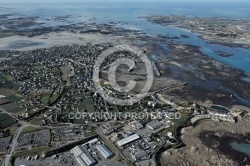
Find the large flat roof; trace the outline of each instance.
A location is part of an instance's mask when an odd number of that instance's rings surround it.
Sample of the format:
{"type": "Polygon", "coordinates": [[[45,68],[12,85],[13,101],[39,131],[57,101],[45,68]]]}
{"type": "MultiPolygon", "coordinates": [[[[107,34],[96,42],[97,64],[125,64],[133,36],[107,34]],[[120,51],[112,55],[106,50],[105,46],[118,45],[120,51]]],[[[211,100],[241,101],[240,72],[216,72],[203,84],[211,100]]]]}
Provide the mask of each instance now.
{"type": "Polygon", "coordinates": [[[121,140],[117,141],[117,145],[120,146],[122,146],[126,144],[136,140],[140,138],[140,136],[136,134],[134,134],[121,140]]]}
{"type": "Polygon", "coordinates": [[[98,146],[97,144],[97,148],[100,152],[105,158],[108,158],[113,156],[113,153],[103,144],[99,144],[98,146]]]}

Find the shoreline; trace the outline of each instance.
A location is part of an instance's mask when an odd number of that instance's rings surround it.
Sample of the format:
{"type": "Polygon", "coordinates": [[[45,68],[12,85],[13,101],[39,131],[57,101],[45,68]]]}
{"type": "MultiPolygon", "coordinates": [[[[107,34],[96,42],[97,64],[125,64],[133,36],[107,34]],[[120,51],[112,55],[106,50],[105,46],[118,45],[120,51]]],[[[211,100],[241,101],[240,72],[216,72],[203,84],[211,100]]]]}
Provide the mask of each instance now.
{"type": "MultiPolygon", "coordinates": [[[[195,126],[190,126],[182,129],[182,139],[184,146],[178,149],[168,149],[160,154],[160,162],[162,166],[168,166],[174,163],[188,163],[191,165],[204,164],[206,163],[218,165],[242,165],[241,160],[248,156],[242,154],[241,152],[237,152],[231,148],[228,144],[232,139],[236,141],[245,142],[246,139],[250,140],[250,133],[248,129],[250,125],[250,118],[248,118],[241,120],[235,124],[228,123],[224,122],[218,122],[210,120],[202,120],[198,122],[195,126]],[[218,139],[214,139],[206,135],[206,133],[211,133],[215,135],[218,139]],[[203,136],[203,138],[207,139],[205,142],[200,139],[200,136],[203,136]],[[217,143],[221,141],[221,145],[217,143]],[[240,159],[236,159],[240,155],[240,159]],[[230,150],[230,155],[227,154],[230,150]],[[215,161],[214,156],[217,156],[215,161]],[[236,155],[236,158],[232,157],[236,155]],[[216,149],[220,148],[220,150],[216,149]]],[[[249,162],[250,158],[242,163],[245,164],[249,162]]]]}

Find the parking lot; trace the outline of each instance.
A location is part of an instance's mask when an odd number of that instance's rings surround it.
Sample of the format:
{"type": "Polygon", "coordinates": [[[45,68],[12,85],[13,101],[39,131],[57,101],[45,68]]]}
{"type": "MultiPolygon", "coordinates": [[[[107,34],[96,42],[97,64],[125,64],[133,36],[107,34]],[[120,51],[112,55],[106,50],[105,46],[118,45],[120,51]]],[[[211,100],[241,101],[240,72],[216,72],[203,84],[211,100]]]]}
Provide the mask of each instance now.
{"type": "Polygon", "coordinates": [[[0,141],[0,152],[5,152],[6,151],[8,146],[9,146],[9,143],[11,138],[9,137],[5,138],[1,138],[0,141]]]}
{"type": "Polygon", "coordinates": [[[36,160],[35,157],[36,156],[29,156],[21,158],[16,159],[15,164],[13,165],[18,166],[22,165],[31,166],[37,165],[48,166],[80,166],[76,160],[73,155],[72,156],[69,152],[65,152],[58,155],[54,155],[54,156],[43,159],[40,158],[36,160]]]}
{"type": "Polygon", "coordinates": [[[30,133],[21,134],[18,139],[18,144],[17,149],[28,148],[30,146],[40,146],[47,145],[49,144],[51,139],[50,132],[49,130],[40,130],[42,131],[28,132],[30,133]]]}

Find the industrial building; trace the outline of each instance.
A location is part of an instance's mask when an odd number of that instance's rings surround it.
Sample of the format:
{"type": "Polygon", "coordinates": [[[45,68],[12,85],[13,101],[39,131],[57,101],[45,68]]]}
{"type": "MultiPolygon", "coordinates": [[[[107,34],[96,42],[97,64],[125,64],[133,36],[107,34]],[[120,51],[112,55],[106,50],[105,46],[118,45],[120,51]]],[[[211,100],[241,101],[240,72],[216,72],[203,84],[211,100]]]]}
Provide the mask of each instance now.
{"type": "Polygon", "coordinates": [[[142,129],[144,126],[140,123],[137,121],[135,121],[131,123],[132,127],[135,129],[142,129]]]}
{"type": "Polygon", "coordinates": [[[88,140],[88,144],[92,145],[98,142],[99,141],[96,137],[95,139],[93,139],[89,141],[88,140]]]}
{"type": "Polygon", "coordinates": [[[153,121],[149,123],[148,122],[147,126],[149,129],[154,130],[162,126],[163,126],[164,123],[160,121],[153,121]]]}
{"type": "Polygon", "coordinates": [[[140,138],[139,135],[135,134],[132,135],[121,140],[117,141],[117,145],[120,146],[120,147],[132,142],[140,138]]]}
{"type": "Polygon", "coordinates": [[[72,149],[71,150],[70,152],[74,155],[81,166],[92,166],[96,164],[96,161],[91,155],[87,149],[80,145],[77,146],[72,149]]]}
{"type": "Polygon", "coordinates": [[[100,152],[103,157],[107,159],[113,156],[113,153],[103,144],[97,144],[96,147],[96,149],[100,152]]]}
{"type": "Polygon", "coordinates": [[[140,160],[148,155],[147,154],[145,151],[141,150],[135,153],[131,153],[131,157],[136,161],[140,160]]]}

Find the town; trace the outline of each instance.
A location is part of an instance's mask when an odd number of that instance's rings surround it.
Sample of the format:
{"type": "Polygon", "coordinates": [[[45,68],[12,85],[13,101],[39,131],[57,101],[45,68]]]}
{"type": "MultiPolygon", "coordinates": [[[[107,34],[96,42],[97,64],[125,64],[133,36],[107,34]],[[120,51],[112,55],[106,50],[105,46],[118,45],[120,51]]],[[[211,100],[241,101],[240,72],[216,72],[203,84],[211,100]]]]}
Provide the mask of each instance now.
{"type": "MultiPolygon", "coordinates": [[[[89,44],[80,46],[78,45],[54,47],[47,49],[38,49],[30,51],[4,51],[5,59],[0,60],[0,90],[2,95],[0,99],[1,119],[1,128],[0,149],[2,156],[2,162],[6,165],[37,165],[41,164],[54,165],[80,165],[84,166],[101,165],[155,165],[157,154],[163,149],[182,147],[179,130],[184,127],[194,125],[198,121],[206,119],[236,123],[236,116],[244,116],[244,112],[235,112],[225,107],[208,103],[203,104],[180,100],[170,99],[160,94],[161,90],[150,92],[146,98],[132,105],[115,105],[107,102],[96,91],[92,78],[95,61],[98,55],[113,45],[107,44],[94,45],[89,44]]],[[[134,55],[122,52],[118,52],[107,60],[103,66],[103,71],[100,81],[102,86],[107,89],[112,89],[106,76],[108,62],[116,60],[119,56],[137,59],[134,55]]],[[[160,75],[156,64],[152,64],[156,74],[160,75]]],[[[121,97],[122,93],[117,91],[111,95],[121,97]]],[[[180,86],[189,86],[185,83],[180,86]]],[[[138,65],[141,60],[137,58],[138,65]]],[[[128,97],[126,93],[122,98],[128,97]]],[[[142,69],[139,74],[143,75],[142,69]]],[[[125,75],[126,79],[130,77],[125,75]]]]}

